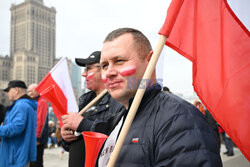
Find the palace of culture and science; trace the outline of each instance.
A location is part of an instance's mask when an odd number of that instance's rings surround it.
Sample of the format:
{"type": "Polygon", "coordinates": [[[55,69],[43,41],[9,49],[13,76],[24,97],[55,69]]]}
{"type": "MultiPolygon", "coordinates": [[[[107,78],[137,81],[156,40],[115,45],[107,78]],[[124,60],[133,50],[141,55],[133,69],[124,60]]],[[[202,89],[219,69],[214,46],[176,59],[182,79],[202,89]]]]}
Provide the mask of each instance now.
{"type": "MultiPolygon", "coordinates": [[[[46,7],[43,2],[43,0],[24,0],[24,2],[19,4],[12,4],[10,8],[11,15],[10,22],[10,51],[9,56],[0,56],[0,89],[5,88],[10,80],[16,79],[25,81],[26,85],[33,83],[39,83],[43,78],[51,69],[58,61],[56,58],[56,9],[53,7],[46,7]]],[[[68,63],[70,71],[69,72],[71,75],[72,64],[69,59],[68,63]]],[[[3,92],[0,92],[0,101],[2,96],[3,92]]]]}

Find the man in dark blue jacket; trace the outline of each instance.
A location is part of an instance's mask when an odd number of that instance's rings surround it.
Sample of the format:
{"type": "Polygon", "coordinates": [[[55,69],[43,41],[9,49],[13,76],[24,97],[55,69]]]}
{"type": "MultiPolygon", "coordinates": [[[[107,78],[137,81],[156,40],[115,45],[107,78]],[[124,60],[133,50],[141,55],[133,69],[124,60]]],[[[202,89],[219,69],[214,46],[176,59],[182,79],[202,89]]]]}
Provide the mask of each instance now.
{"type": "Polygon", "coordinates": [[[123,28],[112,31],[104,41],[100,61],[102,72],[102,77],[106,82],[110,95],[124,106],[126,110],[108,138],[98,159],[98,165],[103,167],[107,165],[111,153],[113,149],[121,128],[129,110],[137,89],[146,89],[146,91],[124,142],[117,160],[115,166],[124,167],[158,166],[177,167],[183,166],[194,167],[220,167],[222,164],[215,135],[202,115],[193,105],[172,94],[166,93],[161,91],[161,86],[157,83],[155,72],[151,75],[151,80],[144,83],[140,84],[142,78],[153,52],[149,41],[140,31],[130,28],[123,28]]]}

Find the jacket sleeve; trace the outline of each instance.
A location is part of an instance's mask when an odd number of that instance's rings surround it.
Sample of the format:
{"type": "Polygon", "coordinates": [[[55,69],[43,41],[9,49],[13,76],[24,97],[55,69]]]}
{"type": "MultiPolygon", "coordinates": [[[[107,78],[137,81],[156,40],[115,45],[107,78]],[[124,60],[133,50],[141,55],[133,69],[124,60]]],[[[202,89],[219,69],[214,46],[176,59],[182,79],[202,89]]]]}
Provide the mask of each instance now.
{"type": "Polygon", "coordinates": [[[62,147],[63,147],[65,151],[69,152],[69,147],[70,143],[66,142],[62,137],[61,141],[62,147]]]}
{"type": "Polygon", "coordinates": [[[76,131],[82,133],[80,132],[86,131],[90,131],[92,126],[93,126],[94,121],[90,120],[86,118],[83,118],[78,127],[76,131]]]}
{"type": "Polygon", "coordinates": [[[37,130],[36,137],[39,138],[40,138],[44,125],[44,124],[46,120],[47,110],[48,106],[45,100],[42,99],[38,101],[37,116],[37,130]]]}
{"type": "Polygon", "coordinates": [[[9,118],[6,119],[10,119],[12,120],[7,120],[7,123],[1,126],[0,127],[0,136],[7,137],[11,137],[16,136],[22,133],[25,127],[27,121],[28,113],[30,109],[28,105],[29,104],[22,103],[18,103],[12,108],[11,115],[12,116],[8,115],[9,118]]]}
{"type": "Polygon", "coordinates": [[[160,125],[157,129],[156,133],[155,144],[155,162],[156,162],[155,166],[166,166],[177,167],[181,166],[204,167],[221,167],[222,165],[221,159],[220,157],[218,144],[214,135],[212,131],[202,115],[200,114],[198,110],[189,111],[181,107],[176,108],[183,111],[175,113],[171,118],[167,118],[167,115],[162,115],[157,117],[155,122],[156,126],[160,125]],[[166,124],[161,120],[168,120],[166,124]]]}
{"type": "MultiPolygon", "coordinates": [[[[80,123],[76,131],[80,133],[84,131],[90,131],[90,129],[94,121],[89,120],[85,118],[80,122],[80,123]]],[[[82,139],[82,136],[78,136],[77,140],[70,142],[66,142],[62,137],[62,147],[67,151],[69,151],[70,144],[78,140],[82,139]]]]}

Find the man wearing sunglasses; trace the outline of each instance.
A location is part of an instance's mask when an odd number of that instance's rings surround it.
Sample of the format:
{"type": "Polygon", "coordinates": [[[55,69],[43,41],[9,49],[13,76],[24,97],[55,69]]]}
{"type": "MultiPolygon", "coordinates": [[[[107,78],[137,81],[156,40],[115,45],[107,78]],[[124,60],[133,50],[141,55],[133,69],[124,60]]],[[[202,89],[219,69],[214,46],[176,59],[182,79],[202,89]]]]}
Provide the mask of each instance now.
{"type": "MultiPolygon", "coordinates": [[[[84,131],[90,131],[94,130],[95,124],[101,121],[107,120],[116,115],[119,110],[120,112],[121,104],[116,102],[109,94],[106,94],[88,110],[81,116],[76,113],[71,113],[62,117],[63,123],[64,124],[61,130],[61,134],[63,139],[63,146],[67,152],[69,150],[69,167],[80,167],[84,166],[85,158],[85,148],[84,141],[82,135],[78,136],[74,135],[73,131],[80,133],[84,131]],[[68,129],[74,130],[70,132],[68,129]]],[[[75,58],[76,64],[85,68],[83,72],[82,71],[82,76],[85,77],[87,87],[90,91],[82,95],[79,99],[79,112],[83,108],[105,89],[104,84],[102,80],[101,73],[100,64],[99,64],[101,52],[99,51],[94,51],[87,59],[75,58]]]]}

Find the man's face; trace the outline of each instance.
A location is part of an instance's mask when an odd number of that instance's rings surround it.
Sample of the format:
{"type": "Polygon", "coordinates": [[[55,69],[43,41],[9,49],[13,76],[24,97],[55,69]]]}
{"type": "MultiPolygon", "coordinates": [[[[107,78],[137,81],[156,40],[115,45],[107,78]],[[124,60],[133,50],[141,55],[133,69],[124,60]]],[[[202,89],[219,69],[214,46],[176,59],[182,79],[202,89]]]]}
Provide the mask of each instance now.
{"type": "Polygon", "coordinates": [[[16,100],[16,97],[18,92],[18,88],[10,88],[8,92],[7,93],[9,100],[12,101],[16,100]]]}
{"type": "Polygon", "coordinates": [[[99,63],[95,63],[93,64],[86,65],[85,69],[82,74],[83,78],[84,76],[86,80],[87,88],[93,91],[97,91],[104,88],[103,87],[101,76],[100,64],[99,63]]]}
{"type": "Polygon", "coordinates": [[[35,89],[36,88],[35,84],[34,86],[29,86],[28,89],[28,96],[29,96],[33,99],[37,97],[38,97],[39,94],[37,93],[35,89]]]}
{"type": "Polygon", "coordinates": [[[122,35],[112,41],[105,42],[102,49],[100,62],[102,70],[102,78],[106,85],[108,90],[112,97],[123,104],[128,103],[128,100],[135,95],[137,88],[137,81],[142,79],[143,75],[148,63],[145,59],[139,58],[137,51],[134,46],[134,41],[132,35],[127,33],[127,34],[122,35]]]}

